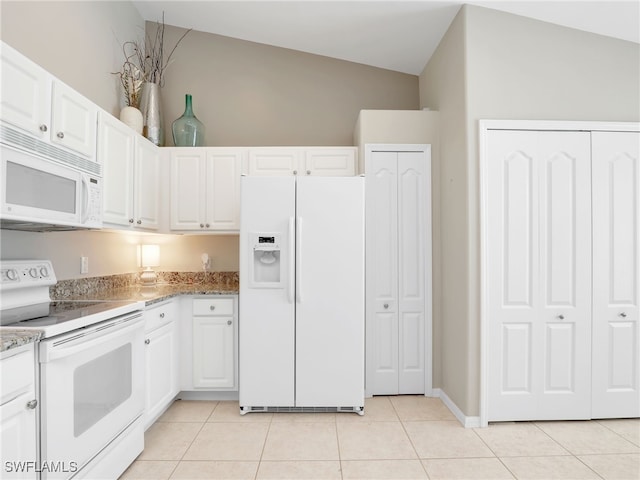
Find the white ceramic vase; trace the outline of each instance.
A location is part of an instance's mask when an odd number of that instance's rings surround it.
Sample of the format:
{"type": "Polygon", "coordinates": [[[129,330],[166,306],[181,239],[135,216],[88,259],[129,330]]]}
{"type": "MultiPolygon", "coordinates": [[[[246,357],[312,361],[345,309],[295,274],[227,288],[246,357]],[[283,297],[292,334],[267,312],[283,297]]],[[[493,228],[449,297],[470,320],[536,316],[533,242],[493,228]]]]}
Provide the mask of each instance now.
{"type": "Polygon", "coordinates": [[[127,125],[139,134],[142,134],[143,130],[143,117],[142,112],[138,109],[134,107],[130,106],[125,106],[120,113],[120,119],[123,123],[127,125]]]}

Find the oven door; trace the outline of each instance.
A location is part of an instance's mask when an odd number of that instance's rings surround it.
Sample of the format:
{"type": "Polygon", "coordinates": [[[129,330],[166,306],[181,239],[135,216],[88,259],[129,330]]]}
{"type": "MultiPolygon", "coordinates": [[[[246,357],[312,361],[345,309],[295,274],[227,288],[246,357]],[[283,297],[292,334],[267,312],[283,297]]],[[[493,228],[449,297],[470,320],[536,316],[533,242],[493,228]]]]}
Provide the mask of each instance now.
{"type": "Polygon", "coordinates": [[[40,460],[43,479],[70,478],[142,414],[144,406],[144,329],[142,313],[137,312],[42,341],[40,345],[41,419],[41,449],[40,460]]]}

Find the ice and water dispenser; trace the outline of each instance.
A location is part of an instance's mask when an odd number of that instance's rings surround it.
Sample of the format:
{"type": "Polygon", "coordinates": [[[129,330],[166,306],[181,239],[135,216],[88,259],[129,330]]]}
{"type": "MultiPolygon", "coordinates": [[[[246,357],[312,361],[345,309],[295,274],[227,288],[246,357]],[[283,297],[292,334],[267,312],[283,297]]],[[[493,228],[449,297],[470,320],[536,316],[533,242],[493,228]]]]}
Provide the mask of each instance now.
{"type": "Polygon", "coordinates": [[[281,253],[281,234],[263,233],[252,234],[253,256],[251,263],[251,284],[253,288],[281,288],[283,280],[281,253]]]}

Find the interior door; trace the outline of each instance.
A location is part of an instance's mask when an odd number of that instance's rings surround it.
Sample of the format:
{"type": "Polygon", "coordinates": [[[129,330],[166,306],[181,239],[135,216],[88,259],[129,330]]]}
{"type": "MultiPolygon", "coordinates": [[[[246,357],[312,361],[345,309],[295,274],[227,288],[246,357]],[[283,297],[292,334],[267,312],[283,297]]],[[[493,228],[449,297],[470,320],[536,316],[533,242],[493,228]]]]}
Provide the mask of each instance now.
{"type": "Polygon", "coordinates": [[[591,361],[591,243],[590,142],[589,132],[490,131],[488,135],[487,255],[486,280],[488,303],[488,420],[578,419],[590,417],[591,361]]]}
{"type": "Polygon", "coordinates": [[[594,268],[593,287],[593,373],[592,418],[627,417],[640,417],[640,360],[639,356],[640,334],[639,316],[640,276],[639,228],[640,218],[639,194],[640,184],[640,167],[639,160],[640,134],[636,132],[592,132],[593,188],[593,250],[594,268]]]}
{"type": "Polygon", "coordinates": [[[367,159],[367,255],[367,394],[425,394],[425,337],[427,296],[431,287],[427,280],[430,237],[430,167],[429,158],[424,151],[371,151],[367,159]]]}
{"type": "Polygon", "coordinates": [[[296,312],[296,407],[364,407],[364,179],[360,177],[297,177],[296,312]]]}

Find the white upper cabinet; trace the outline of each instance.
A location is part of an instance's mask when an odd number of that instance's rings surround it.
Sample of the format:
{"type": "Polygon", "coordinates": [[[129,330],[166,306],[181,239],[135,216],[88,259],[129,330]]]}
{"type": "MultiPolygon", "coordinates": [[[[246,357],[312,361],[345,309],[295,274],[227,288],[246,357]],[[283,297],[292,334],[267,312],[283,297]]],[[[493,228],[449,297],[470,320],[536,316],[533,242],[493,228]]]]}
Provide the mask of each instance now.
{"type": "Polygon", "coordinates": [[[3,140],[22,148],[31,149],[35,148],[29,138],[34,136],[40,140],[68,149],[91,161],[95,160],[96,148],[97,106],[15,50],[3,43],[0,52],[2,76],[2,87],[0,115],[3,122],[17,128],[12,130],[10,134],[3,129],[3,140]]]}
{"type": "Polygon", "coordinates": [[[51,138],[53,142],[66,147],[90,157],[95,156],[97,109],[94,104],[61,82],[55,80],[53,84],[52,105],[52,119],[51,138]]]}
{"type": "Polygon", "coordinates": [[[272,176],[293,175],[344,176],[355,176],[356,147],[261,147],[249,149],[249,160],[248,175],[274,175],[272,176]]]}
{"type": "Polygon", "coordinates": [[[159,223],[159,149],[118,120],[105,112],[101,112],[99,125],[98,158],[104,167],[103,218],[105,223],[123,227],[132,227],[157,231],[159,223]]]}
{"type": "Polygon", "coordinates": [[[49,75],[45,70],[3,43],[0,52],[2,77],[0,103],[1,107],[0,113],[2,120],[26,131],[31,134],[44,139],[49,137],[51,109],[50,95],[51,89],[51,80],[49,75]]]}
{"type": "Polygon", "coordinates": [[[219,148],[215,147],[203,148],[178,148],[170,149],[171,175],[171,186],[170,227],[172,231],[239,232],[239,194],[241,170],[246,149],[238,148],[219,148]]]}

